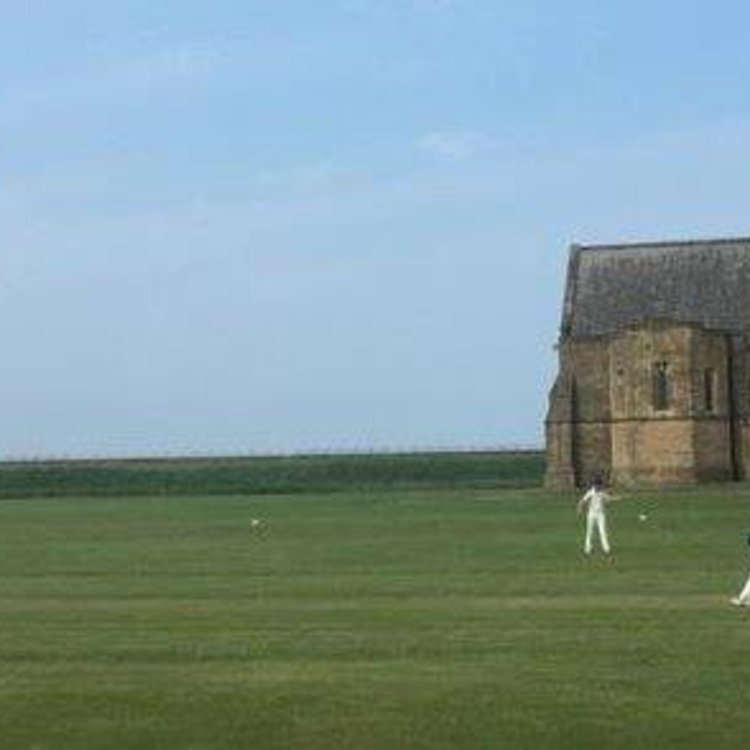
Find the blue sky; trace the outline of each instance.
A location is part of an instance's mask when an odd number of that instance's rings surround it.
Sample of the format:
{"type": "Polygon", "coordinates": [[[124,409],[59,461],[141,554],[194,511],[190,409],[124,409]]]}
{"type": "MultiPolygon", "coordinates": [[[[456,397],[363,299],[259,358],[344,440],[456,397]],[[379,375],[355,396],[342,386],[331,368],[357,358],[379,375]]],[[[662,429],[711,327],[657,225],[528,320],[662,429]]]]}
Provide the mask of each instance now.
{"type": "Polygon", "coordinates": [[[0,456],[113,455],[540,444],[569,243],[750,234],[750,7],[747,3],[439,0],[284,0],[0,2],[0,239],[0,345],[3,351],[0,456]]]}

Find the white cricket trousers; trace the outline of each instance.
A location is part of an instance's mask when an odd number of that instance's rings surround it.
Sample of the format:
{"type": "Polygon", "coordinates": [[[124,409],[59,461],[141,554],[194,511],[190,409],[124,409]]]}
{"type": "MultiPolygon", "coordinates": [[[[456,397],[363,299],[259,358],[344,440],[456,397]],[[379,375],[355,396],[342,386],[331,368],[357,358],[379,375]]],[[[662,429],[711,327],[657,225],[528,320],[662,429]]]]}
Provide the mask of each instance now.
{"type": "Polygon", "coordinates": [[[750,604],[750,576],[749,576],[742,590],[739,594],[737,598],[742,604],[746,605],[750,604]]]}
{"type": "Polygon", "coordinates": [[[595,528],[598,533],[600,545],[605,554],[610,554],[610,547],[607,533],[606,522],[606,518],[604,512],[595,512],[593,513],[588,513],[586,519],[586,532],[584,546],[584,552],[589,555],[592,551],[592,545],[595,528]]]}

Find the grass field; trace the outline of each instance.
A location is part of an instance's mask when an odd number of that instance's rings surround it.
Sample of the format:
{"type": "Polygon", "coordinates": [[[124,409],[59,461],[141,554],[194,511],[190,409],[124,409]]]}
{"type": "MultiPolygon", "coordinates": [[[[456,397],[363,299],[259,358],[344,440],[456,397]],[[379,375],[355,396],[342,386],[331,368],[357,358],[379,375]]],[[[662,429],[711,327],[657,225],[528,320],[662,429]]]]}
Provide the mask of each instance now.
{"type": "Polygon", "coordinates": [[[750,613],[727,604],[748,572],[743,534],[750,526],[746,485],[632,495],[610,509],[615,560],[583,559],[573,498],[534,490],[422,490],[249,497],[19,499],[0,502],[0,745],[4,748],[253,748],[259,750],[553,748],[745,748],[750,736],[750,613]],[[262,518],[263,526],[253,531],[250,518],[262,518]]]}

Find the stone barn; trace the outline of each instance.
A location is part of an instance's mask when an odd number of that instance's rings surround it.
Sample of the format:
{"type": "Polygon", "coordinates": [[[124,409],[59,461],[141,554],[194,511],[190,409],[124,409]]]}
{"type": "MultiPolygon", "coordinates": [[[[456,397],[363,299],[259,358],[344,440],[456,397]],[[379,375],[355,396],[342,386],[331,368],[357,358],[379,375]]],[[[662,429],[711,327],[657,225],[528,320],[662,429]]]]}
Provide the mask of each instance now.
{"type": "Polygon", "coordinates": [[[571,247],[558,345],[559,371],[550,393],[546,423],[547,485],[555,487],[579,487],[598,475],[615,484],[696,482],[745,479],[750,473],[750,238],[571,247]]]}

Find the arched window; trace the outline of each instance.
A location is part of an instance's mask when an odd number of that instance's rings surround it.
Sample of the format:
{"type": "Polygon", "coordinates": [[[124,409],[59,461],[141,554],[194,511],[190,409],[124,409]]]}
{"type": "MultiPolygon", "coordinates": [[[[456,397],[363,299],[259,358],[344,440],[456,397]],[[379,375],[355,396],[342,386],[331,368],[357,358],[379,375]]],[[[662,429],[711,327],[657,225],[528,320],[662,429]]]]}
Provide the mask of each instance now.
{"type": "Polygon", "coordinates": [[[669,365],[666,361],[654,362],[652,373],[652,396],[653,408],[658,411],[663,411],[670,408],[670,399],[671,395],[669,371],[669,365]]]}

